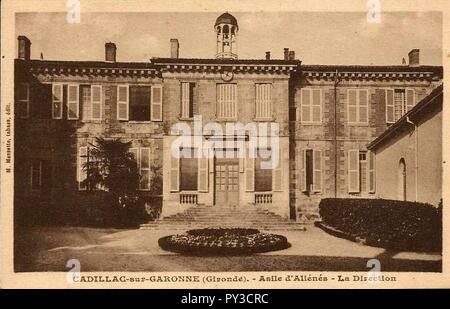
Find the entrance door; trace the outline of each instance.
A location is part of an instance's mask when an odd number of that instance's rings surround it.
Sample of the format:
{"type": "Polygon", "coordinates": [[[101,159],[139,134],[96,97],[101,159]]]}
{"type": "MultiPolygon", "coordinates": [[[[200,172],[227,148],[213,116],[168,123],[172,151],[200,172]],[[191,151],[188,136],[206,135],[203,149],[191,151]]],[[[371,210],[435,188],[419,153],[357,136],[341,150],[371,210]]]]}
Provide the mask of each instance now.
{"type": "Polygon", "coordinates": [[[238,205],[239,199],[239,163],[238,159],[216,159],[215,172],[215,195],[216,205],[220,206],[225,205],[238,205]]]}

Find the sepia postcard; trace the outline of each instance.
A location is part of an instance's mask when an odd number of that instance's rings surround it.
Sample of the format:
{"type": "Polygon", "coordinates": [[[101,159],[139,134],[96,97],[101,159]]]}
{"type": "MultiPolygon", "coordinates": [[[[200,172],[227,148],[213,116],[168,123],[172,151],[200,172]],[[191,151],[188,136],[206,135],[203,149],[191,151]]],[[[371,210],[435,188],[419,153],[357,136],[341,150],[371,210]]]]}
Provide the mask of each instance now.
{"type": "MultiPolygon", "coordinates": [[[[443,105],[450,65],[450,6],[444,1],[347,0],[343,1],[215,1],[9,0],[1,2],[1,129],[0,288],[251,288],[450,288],[448,213],[449,153],[448,107],[443,105]]],[[[190,293],[186,302],[197,302],[190,293]]]]}

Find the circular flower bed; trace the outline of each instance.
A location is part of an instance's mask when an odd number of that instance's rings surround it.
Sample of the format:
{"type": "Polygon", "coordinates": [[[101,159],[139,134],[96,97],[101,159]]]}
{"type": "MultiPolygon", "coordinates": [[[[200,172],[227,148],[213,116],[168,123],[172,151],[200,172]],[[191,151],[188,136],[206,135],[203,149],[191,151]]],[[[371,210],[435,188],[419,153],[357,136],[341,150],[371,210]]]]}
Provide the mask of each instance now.
{"type": "Polygon", "coordinates": [[[158,242],[160,247],[165,250],[184,254],[195,255],[240,255],[258,253],[285,249],[290,247],[286,237],[274,234],[262,233],[256,229],[230,228],[208,228],[200,229],[190,230],[183,234],[172,235],[160,238],[158,242]]]}

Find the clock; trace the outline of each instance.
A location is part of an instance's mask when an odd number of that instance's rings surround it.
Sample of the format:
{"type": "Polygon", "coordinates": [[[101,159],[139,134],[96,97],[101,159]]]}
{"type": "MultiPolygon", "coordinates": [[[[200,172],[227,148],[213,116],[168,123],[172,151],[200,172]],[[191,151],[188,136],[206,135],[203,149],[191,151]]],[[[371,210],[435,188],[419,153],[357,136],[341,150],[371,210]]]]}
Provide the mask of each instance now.
{"type": "Polygon", "coordinates": [[[221,77],[222,79],[223,80],[227,82],[231,81],[233,78],[233,72],[231,71],[225,71],[221,73],[221,77]]]}

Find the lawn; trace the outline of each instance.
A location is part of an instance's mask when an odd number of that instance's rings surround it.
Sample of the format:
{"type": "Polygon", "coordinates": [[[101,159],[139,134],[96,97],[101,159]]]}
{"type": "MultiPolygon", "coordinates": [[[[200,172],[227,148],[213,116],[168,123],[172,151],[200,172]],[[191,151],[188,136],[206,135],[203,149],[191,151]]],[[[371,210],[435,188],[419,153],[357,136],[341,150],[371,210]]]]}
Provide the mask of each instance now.
{"type": "Polygon", "coordinates": [[[380,259],[382,271],[417,271],[434,272],[441,271],[441,253],[423,253],[390,251],[380,248],[371,247],[334,237],[313,226],[309,226],[306,231],[270,231],[286,236],[292,246],[288,249],[249,256],[215,257],[198,257],[184,256],[161,250],[157,242],[160,237],[170,235],[174,232],[159,230],[127,230],[72,227],[41,227],[18,229],[15,234],[15,271],[21,272],[40,271],[67,271],[66,262],[71,259],[78,259],[81,264],[81,271],[367,271],[366,262],[372,258],[380,259]]]}

